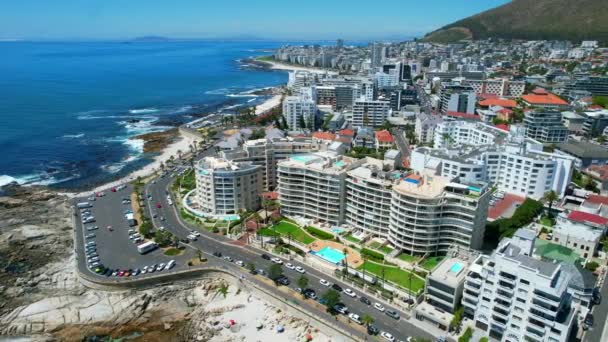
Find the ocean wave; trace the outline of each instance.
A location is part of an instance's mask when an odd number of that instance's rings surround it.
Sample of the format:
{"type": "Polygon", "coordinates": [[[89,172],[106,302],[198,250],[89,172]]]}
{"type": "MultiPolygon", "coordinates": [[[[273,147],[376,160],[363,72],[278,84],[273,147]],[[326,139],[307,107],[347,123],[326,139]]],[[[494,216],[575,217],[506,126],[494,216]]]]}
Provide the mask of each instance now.
{"type": "Polygon", "coordinates": [[[0,187],[10,183],[15,182],[21,185],[37,185],[46,186],[60,183],[69,181],[80,177],[80,173],[76,173],[72,175],[61,178],[57,178],[56,176],[52,176],[45,172],[40,172],[40,173],[18,176],[15,177],[6,175],[0,175],[0,187]]]}
{"type": "Polygon", "coordinates": [[[85,133],[79,133],[77,134],[67,134],[62,136],[62,138],[69,139],[74,139],[81,138],[85,136],[85,133]]]}
{"type": "Polygon", "coordinates": [[[155,108],[143,108],[141,109],[132,109],[128,111],[131,114],[144,114],[155,113],[159,111],[159,109],[155,108]]]}
{"type": "Polygon", "coordinates": [[[224,95],[228,93],[229,93],[230,89],[226,88],[218,88],[220,89],[208,90],[210,91],[205,91],[204,94],[209,95],[224,95]]]}
{"type": "Polygon", "coordinates": [[[248,103],[252,102],[256,100],[256,98],[254,98],[247,101],[247,103],[248,103]]]}
{"type": "Polygon", "coordinates": [[[193,109],[193,106],[189,105],[185,105],[177,109],[170,111],[169,114],[176,114],[185,113],[193,109]]]}
{"type": "Polygon", "coordinates": [[[123,142],[123,144],[128,146],[130,150],[135,152],[139,154],[143,153],[144,149],[144,145],[145,141],[142,139],[127,139],[127,140],[123,142]]]}
{"type": "Polygon", "coordinates": [[[113,174],[120,172],[125,167],[130,163],[137,160],[139,158],[136,156],[129,156],[129,157],[119,162],[112,163],[106,164],[100,166],[100,169],[108,173],[113,174]]]}
{"type": "Polygon", "coordinates": [[[225,96],[230,97],[258,97],[259,95],[252,94],[248,93],[240,93],[236,94],[228,94],[225,96]]]}

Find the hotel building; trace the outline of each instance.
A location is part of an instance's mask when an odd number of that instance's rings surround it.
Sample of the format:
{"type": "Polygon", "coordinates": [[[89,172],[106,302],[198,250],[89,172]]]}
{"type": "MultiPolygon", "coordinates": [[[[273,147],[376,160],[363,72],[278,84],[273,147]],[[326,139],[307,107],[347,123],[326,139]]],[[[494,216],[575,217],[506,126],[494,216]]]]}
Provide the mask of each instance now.
{"type": "Polygon", "coordinates": [[[196,177],[196,199],[199,205],[198,209],[201,213],[211,216],[233,215],[237,214],[242,210],[257,210],[260,205],[260,195],[262,191],[262,172],[260,166],[245,162],[241,163],[233,162],[225,159],[210,157],[206,157],[198,162],[195,167],[196,177]]]}

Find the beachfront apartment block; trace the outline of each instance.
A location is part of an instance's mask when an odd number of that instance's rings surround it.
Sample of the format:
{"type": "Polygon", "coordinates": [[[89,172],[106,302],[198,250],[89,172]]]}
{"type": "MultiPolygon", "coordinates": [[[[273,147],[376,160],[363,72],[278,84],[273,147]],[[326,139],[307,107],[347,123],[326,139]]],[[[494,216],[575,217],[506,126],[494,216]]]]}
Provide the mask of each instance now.
{"type": "Polygon", "coordinates": [[[402,175],[399,171],[384,171],[383,161],[371,158],[367,158],[364,164],[347,172],[346,185],[346,195],[345,218],[346,223],[353,227],[364,231],[375,236],[388,237],[389,231],[391,202],[392,200],[392,187],[394,183],[400,179],[402,175]]]}
{"type": "Polygon", "coordinates": [[[314,129],[318,110],[315,100],[314,99],[301,96],[288,96],[283,102],[283,114],[282,114],[291,130],[296,130],[300,128],[307,128],[314,129]],[[302,127],[303,124],[306,127],[302,127]]]}
{"type": "Polygon", "coordinates": [[[523,95],[525,88],[525,81],[517,81],[505,79],[486,79],[482,80],[476,79],[464,79],[461,84],[472,87],[477,95],[489,94],[501,97],[510,97],[517,98],[523,95]]]}
{"type": "Polygon", "coordinates": [[[528,341],[557,342],[568,341],[580,309],[587,305],[592,291],[592,284],[584,280],[580,269],[570,264],[542,260],[533,254],[536,236],[533,230],[519,229],[513,237],[503,239],[496,250],[490,255],[480,255],[469,268],[465,283],[462,303],[465,309],[465,315],[474,320],[475,327],[497,341],[528,341]]]}
{"type": "Polygon", "coordinates": [[[543,152],[543,145],[533,140],[524,138],[522,128],[513,127],[509,134],[481,123],[455,123],[439,124],[435,131],[435,143],[443,148],[418,147],[411,154],[411,169],[421,172],[427,170],[444,177],[457,177],[464,181],[493,183],[500,190],[526,197],[541,199],[546,192],[553,190],[559,195],[563,195],[571,179],[575,158],[559,153],[543,152]]]}
{"type": "Polygon", "coordinates": [[[290,137],[280,138],[281,137],[272,138],[268,138],[244,141],[241,150],[229,153],[223,153],[226,158],[239,162],[250,162],[262,168],[262,179],[264,191],[274,191],[277,186],[277,163],[294,155],[316,152],[320,149],[320,144],[315,142],[312,138],[294,138],[290,137]]]}
{"type": "Polygon", "coordinates": [[[345,194],[345,180],[347,171],[363,163],[363,161],[338,155],[330,152],[318,152],[310,154],[295,155],[278,163],[278,191],[282,214],[287,216],[304,218],[333,225],[338,225],[344,222],[345,194]]]}
{"type": "Polygon", "coordinates": [[[456,178],[448,178],[425,173],[421,175],[411,174],[402,179],[398,184],[393,186],[388,240],[395,246],[410,255],[445,254],[451,246],[457,246],[468,249],[477,249],[481,248],[487,216],[487,211],[490,198],[490,193],[487,183],[471,182],[463,182],[456,178]]]}
{"type": "Polygon", "coordinates": [[[260,195],[262,191],[262,171],[260,166],[247,162],[235,162],[221,158],[207,157],[198,162],[195,167],[196,177],[196,199],[198,203],[198,211],[205,215],[220,217],[230,215],[235,215],[244,210],[252,211],[258,209],[260,205],[260,195]]]}
{"type": "Polygon", "coordinates": [[[386,121],[390,113],[390,101],[380,100],[369,100],[363,97],[361,97],[355,101],[353,107],[352,121],[351,123],[353,127],[379,127],[386,121]]]}

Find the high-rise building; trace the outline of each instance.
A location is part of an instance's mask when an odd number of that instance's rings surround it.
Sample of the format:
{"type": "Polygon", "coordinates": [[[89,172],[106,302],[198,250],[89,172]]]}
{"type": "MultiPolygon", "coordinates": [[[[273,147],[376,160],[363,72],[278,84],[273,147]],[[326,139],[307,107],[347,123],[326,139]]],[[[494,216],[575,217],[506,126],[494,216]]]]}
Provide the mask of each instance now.
{"type": "Polygon", "coordinates": [[[524,123],[526,130],[526,137],[545,143],[559,143],[567,141],[568,137],[568,129],[563,125],[561,112],[557,111],[541,110],[532,110],[525,112],[524,123]]]}
{"type": "Polygon", "coordinates": [[[311,154],[296,155],[278,163],[278,189],[282,215],[294,217],[301,217],[334,225],[339,225],[344,221],[345,189],[346,171],[362,163],[361,161],[327,152],[319,152],[311,154]]]}
{"type": "Polygon", "coordinates": [[[214,217],[218,217],[236,215],[242,210],[252,211],[258,209],[260,205],[260,197],[262,190],[262,171],[260,166],[245,162],[235,162],[224,159],[211,157],[206,157],[198,162],[195,168],[196,176],[196,199],[198,203],[197,210],[202,213],[214,217]]]}
{"type": "Polygon", "coordinates": [[[564,88],[567,91],[585,91],[589,92],[592,96],[608,96],[608,76],[587,76],[578,78],[572,82],[566,84],[564,88]]]}
{"type": "Polygon", "coordinates": [[[444,114],[448,112],[456,112],[460,113],[475,114],[476,94],[472,87],[451,83],[453,84],[442,84],[441,91],[441,112],[444,114]]]}
{"type": "Polygon", "coordinates": [[[342,49],[344,46],[344,40],[342,39],[337,39],[336,43],[336,47],[339,49],[342,49]]]}
{"type": "Polygon", "coordinates": [[[316,86],[316,91],[317,105],[328,105],[332,107],[332,109],[336,109],[337,104],[336,87],[332,86],[316,86]]]}
{"type": "Polygon", "coordinates": [[[294,130],[299,128],[303,129],[304,128],[314,129],[317,113],[317,106],[314,100],[310,99],[304,99],[299,96],[288,96],[283,103],[283,115],[290,129],[294,130]]]}
{"type": "Polygon", "coordinates": [[[471,86],[475,91],[475,93],[479,95],[484,94],[490,94],[505,97],[519,97],[523,95],[525,90],[525,81],[516,81],[504,79],[496,79],[474,80],[466,79],[462,81],[463,85],[471,86]]]}
{"type": "Polygon", "coordinates": [[[384,59],[384,55],[385,47],[383,44],[376,42],[370,44],[371,54],[371,64],[372,68],[377,68],[382,67],[382,63],[384,59]]]}
{"type": "Polygon", "coordinates": [[[503,239],[496,250],[490,255],[481,255],[469,268],[465,283],[462,303],[465,309],[465,315],[473,319],[476,328],[498,341],[521,341],[564,342],[569,340],[573,327],[576,323],[580,309],[588,304],[595,281],[587,282],[582,270],[570,264],[542,260],[534,254],[536,235],[533,230],[519,229],[513,237],[503,239]]]}
{"type": "Polygon", "coordinates": [[[383,125],[389,115],[390,109],[390,101],[380,100],[368,100],[362,97],[355,101],[353,108],[352,125],[355,127],[377,127],[383,125]]]}
{"type": "Polygon", "coordinates": [[[388,240],[397,248],[410,255],[445,254],[451,246],[458,246],[469,249],[479,249],[482,244],[486,221],[490,193],[487,183],[477,183],[461,182],[456,178],[449,178],[427,174],[420,176],[412,174],[403,179],[398,185],[393,186],[388,240]]]}

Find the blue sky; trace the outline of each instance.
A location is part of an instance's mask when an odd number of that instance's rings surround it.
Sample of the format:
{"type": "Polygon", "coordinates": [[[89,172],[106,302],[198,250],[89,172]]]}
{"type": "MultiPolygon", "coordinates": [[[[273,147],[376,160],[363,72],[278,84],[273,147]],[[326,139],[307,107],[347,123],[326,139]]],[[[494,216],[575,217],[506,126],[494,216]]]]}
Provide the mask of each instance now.
{"type": "Polygon", "coordinates": [[[1,0],[0,5],[0,39],[20,38],[25,39],[122,39],[148,35],[158,35],[180,38],[206,38],[248,36],[275,39],[333,39],[337,37],[348,39],[373,39],[405,37],[420,35],[454,21],[507,2],[508,0],[401,0],[364,1],[356,0],[309,0],[305,1],[251,0],[73,0],[1,0]]]}

